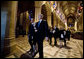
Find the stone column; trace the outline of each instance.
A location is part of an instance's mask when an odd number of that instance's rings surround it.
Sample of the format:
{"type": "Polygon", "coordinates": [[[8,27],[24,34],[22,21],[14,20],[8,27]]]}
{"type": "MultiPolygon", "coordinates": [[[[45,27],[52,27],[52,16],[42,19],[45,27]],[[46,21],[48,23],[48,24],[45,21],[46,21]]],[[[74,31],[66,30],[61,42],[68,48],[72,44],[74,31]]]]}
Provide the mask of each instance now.
{"type": "Polygon", "coordinates": [[[38,15],[41,14],[41,7],[35,7],[35,22],[39,21],[38,20],[38,15]]]}
{"type": "Polygon", "coordinates": [[[55,20],[56,24],[56,27],[58,27],[58,20],[56,16],[56,22],[55,20]]]}
{"type": "Polygon", "coordinates": [[[16,50],[15,46],[16,48],[15,35],[15,30],[17,18],[16,16],[17,14],[17,8],[18,4],[17,6],[18,2],[16,1],[12,1],[10,2],[9,2],[8,6],[9,4],[9,6],[7,18],[6,31],[6,33],[4,41],[4,55],[12,54],[14,51],[15,50],[16,50]]]}
{"type": "Polygon", "coordinates": [[[75,21],[74,29],[77,31],[77,21],[75,21]]]}
{"type": "Polygon", "coordinates": [[[47,15],[47,21],[49,26],[51,27],[52,26],[51,23],[51,15],[47,15]]]}
{"type": "Polygon", "coordinates": [[[58,21],[58,25],[57,26],[60,30],[59,20],[57,17],[58,21]]]}
{"type": "Polygon", "coordinates": [[[29,24],[29,14],[27,10],[26,12],[26,34],[28,34],[29,24]]]}
{"type": "Polygon", "coordinates": [[[65,30],[67,30],[67,23],[65,23],[65,30]]]}
{"type": "Polygon", "coordinates": [[[82,11],[82,32],[83,30],[83,9],[82,11]]]}
{"type": "Polygon", "coordinates": [[[57,27],[57,23],[56,18],[54,19],[53,20],[54,28],[56,24],[57,27]]]}
{"type": "Polygon", "coordinates": [[[42,5],[41,1],[35,1],[35,22],[39,21],[38,20],[38,15],[41,14],[41,5],[42,5]]]}
{"type": "Polygon", "coordinates": [[[57,21],[55,13],[53,11],[53,24],[54,28],[56,24],[57,27],[57,21]]]}
{"type": "Polygon", "coordinates": [[[78,24],[79,28],[79,31],[83,31],[83,9],[82,11],[79,21],[80,19],[79,24],[79,26],[78,24]]]}
{"type": "Polygon", "coordinates": [[[55,24],[58,28],[58,19],[56,15],[55,16],[55,20],[56,24],[55,24]]]}
{"type": "Polygon", "coordinates": [[[23,13],[21,13],[20,16],[20,23],[22,26],[23,17],[23,13]]]}

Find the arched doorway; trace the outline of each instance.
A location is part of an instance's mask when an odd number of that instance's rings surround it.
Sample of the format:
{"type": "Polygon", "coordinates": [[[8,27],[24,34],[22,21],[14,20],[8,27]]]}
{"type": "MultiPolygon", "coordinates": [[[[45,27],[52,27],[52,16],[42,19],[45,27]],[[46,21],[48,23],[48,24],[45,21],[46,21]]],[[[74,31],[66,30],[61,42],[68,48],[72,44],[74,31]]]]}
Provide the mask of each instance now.
{"type": "Polygon", "coordinates": [[[73,14],[69,14],[67,18],[67,24],[68,28],[72,31],[71,32],[75,31],[74,27],[75,25],[75,16],[73,14]]]}
{"type": "Polygon", "coordinates": [[[41,12],[44,16],[44,18],[47,22],[49,27],[52,27],[51,22],[51,8],[49,8],[49,6],[47,2],[41,6],[41,12]]]}
{"type": "Polygon", "coordinates": [[[45,3],[43,6],[42,4],[41,13],[42,14],[44,15],[43,19],[46,20],[47,20],[47,11],[45,3]]]}

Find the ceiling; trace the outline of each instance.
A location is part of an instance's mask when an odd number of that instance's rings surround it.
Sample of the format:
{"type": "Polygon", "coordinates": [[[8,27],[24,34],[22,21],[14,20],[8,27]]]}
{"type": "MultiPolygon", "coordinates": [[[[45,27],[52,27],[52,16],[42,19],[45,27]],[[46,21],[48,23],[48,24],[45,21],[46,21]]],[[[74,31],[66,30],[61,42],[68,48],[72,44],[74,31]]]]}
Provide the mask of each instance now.
{"type": "Polygon", "coordinates": [[[35,7],[34,9],[34,4],[35,6],[34,1],[18,1],[18,11],[21,12],[19,13],[24,12],[28,10],[29,11],[33,11],[34,12],[35,7]]]}
{"type": "Polygon", "coordinates": [[[81,2],[79,1],[59,1],[60,5],[60,7],[65,15],[66,17],[70,14],[75,14],[77,12],[78,4],[81,2]]]}

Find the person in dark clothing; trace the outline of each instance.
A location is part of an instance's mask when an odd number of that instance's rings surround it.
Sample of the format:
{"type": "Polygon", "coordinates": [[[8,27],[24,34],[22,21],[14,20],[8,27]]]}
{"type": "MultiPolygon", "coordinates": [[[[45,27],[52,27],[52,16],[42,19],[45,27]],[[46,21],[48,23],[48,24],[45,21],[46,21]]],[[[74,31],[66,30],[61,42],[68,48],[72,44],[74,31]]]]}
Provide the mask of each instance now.
{"type": "Polygon", "coordinates": [[[31,48],[29,53],[31,53],[35,50],[33,50],[33,46],[34,36],[34,28],[33,23],[33,19],[31,19],[31,22],[29,27],[29,31],[28,35],[29,41],[31,48]]]}
{"type": "Polygon", "coordinates": [[[58,39],[59,29],[55,26],[54,30],[53,30],[54,42],[55,47],[57,44],[57,39],[56,41],[57,37],[58,39]]]}
{"type": "Polygon", "coordinates": [[[39,51],[38,50],[36,43],[37,45],[37,39],[38,35],[37,34],[36,23],[32,24],[34,25],[34,33],[32,34],[34,34],[33,38],[34,36],[33,42],[34,46],[33,47],[35,51],[35,53],[39,51]]]}
{"type": "Polygon", "coordinates": [[[49,29],[48,34],[50,36],[48,36],[50,40],[50,44],[49,42],[50,46],[52,43],[52,37],[53,31],[52,33],[52,29],[53,28],[49,29]]]}
{"type": "Polygon", "coordinates": [[[37,33],[38,37],[37,38],[38,46],[39,58],[43,58],[43,41],[46,36],[46,40],[48,40],[48,26],[47,21],[43,20],[43,14],[40,14],[39,16],[39,20],[36,24],[37,33]]]}
{"type": "Polygon", "coordinates": [[[64,30],[64,46],[66,46],[66,30],[64,30]]]}
{"type": "Polygon", "coordinates": [[[69,41],[70,39],[70,35],[71,33],[69,29],[66,31],[66,37],[69,41]]]}

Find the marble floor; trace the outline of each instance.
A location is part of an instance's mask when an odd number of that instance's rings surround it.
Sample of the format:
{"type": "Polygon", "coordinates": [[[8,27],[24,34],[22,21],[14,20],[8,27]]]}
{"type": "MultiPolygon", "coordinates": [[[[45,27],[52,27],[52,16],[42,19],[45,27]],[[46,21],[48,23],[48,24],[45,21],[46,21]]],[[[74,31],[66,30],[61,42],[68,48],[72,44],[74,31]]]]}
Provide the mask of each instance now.
{"type": "MultiPolygon", "coordinates": [[[[70,41],[67,41],[67,47],[64,47],[64,46],[61,48],[59,48],[60,42],[59,44],[59,39],[57,39],[57,42],[58,46],[54,46],[50,46],[48,41],[44,40],[43,45],[44,58],[83,58],[83,40],[80,40],[71,38],[70,41]]],[[[25,37],[19,36],[20,37],[16,39],[17,47],[16,45],[17,51],[15,51],[15,54],[8,57],[6,58],[20,58],[20,57],[22,54],[27,52],[28,50],[29,52],[30,46],[28,40],[28,38],[25,34],[25,37]],[[19,51],[20,50],[22,51],[19,51]]],[[[38,58],[39,56],[38,52],[34,58],[38,58]]],[[[52,45],[53,45],[54,39],[53,37],[52,40],[52,45]]],[[[63,42],[62,42],[63,44],[65,43],[63,42]]]]}

